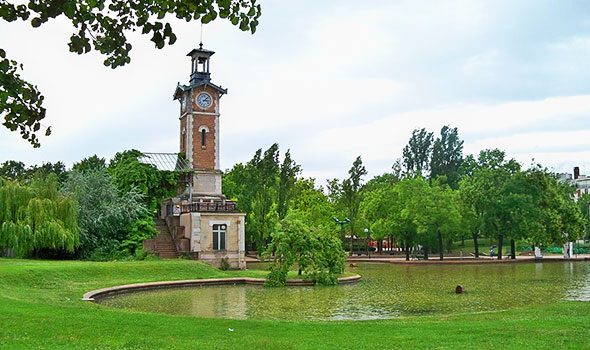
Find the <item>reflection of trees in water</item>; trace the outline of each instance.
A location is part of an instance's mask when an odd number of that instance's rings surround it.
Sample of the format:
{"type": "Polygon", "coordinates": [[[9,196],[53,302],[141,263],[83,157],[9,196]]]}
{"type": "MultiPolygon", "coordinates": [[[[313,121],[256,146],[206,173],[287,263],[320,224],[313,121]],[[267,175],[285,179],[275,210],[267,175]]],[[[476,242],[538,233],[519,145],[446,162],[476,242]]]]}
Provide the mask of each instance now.
{"type": "Polygon", "coordinates": [[[590,263],[586,263],[573,266],[574,269],[584,270],[584,273],[580,273],[584,278],[578,278],[573,281],[571,286],[568,291],[567,296],[567,300],[581,301],[585,301],[590,302],[590,263]]]}
{"type": "Polygon", "coordinates": [[[243,286],[223,286],[221,287],[200,287],[189,290],[190,310],[187,314],[204,317],[216,317],[238,319],[243,319],[247,318],[247,312],[248,306],[246,294],[246,288],[243,286]]]}
{"type": "Polygon", "coordinates": [[[326,287],[302,287],[268,288],[244,285],[230,286],[216,286],[174,289],[135,293],[114,298],[108,304],[137,310],[209,317],[267,319],[320,319],[324,320],[389,318],[406,315],[425,315],[429,314],[500,310],[508,308],[550,303],[567,298],[590,300],[590,264],[568,262],[471,265],[420,265],[362,264],[353,270],[364,277],[358,285],[326,287]],[[466,286],[467,293],[458,295],[453,292],[457,283],[466,286]]]}

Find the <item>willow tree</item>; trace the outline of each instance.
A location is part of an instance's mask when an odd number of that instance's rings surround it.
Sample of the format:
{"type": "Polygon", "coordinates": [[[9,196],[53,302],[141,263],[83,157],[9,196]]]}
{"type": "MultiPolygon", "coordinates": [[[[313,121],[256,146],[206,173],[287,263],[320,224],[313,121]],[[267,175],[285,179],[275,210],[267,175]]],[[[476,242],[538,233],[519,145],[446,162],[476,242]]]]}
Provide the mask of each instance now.
{"type": "Polygon", "coordinates": [[[28,187],[15,182],[7,181],[0,182],[0,253],[8,251],[19,257],[26,256],[37,251],[46,249],[73,252],[79,244],[79,233],[77,219],[77,210],[76,203],[72,198],[59,194],[57,187],[57,178],[54,174],[46,178],[33,181],[28,187]]]}

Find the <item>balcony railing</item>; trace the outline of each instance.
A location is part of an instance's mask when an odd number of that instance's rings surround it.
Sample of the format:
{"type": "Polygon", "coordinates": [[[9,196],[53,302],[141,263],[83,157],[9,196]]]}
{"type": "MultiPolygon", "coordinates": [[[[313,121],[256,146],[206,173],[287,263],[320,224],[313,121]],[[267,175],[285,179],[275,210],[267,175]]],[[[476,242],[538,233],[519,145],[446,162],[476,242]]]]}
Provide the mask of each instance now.
{"type": "Polygon", "coordinates": [[[169,204],[166,207],[166,215],[173,215],[177,216],[184,213],[197,212],[236,212],[236,202],[226,201],[224,202],[199,202],[188,204],[179,205],[169,204]]]}

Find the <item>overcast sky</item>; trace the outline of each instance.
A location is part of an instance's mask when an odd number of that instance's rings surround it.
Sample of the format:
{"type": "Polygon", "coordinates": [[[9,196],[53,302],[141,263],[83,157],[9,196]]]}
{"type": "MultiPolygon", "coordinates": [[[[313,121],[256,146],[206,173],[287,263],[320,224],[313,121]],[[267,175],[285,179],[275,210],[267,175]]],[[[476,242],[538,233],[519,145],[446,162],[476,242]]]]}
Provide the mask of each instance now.
{"type": "MultiPolygon", "coordinates": [[[[250,159],[256,150],[278,142],[282,151],[290,148],[294,158],[304,168],[304,175],[322,180],[345,176],[357,154],[362,156],[371,177],[389,170],[395,159],[400,157],[413,129],[424,127],[437,133],[444,124],[458,127],[468,155],[487,148],[501,148],[526,166],[534,160],[556,171],[568,171],[577,164],[585,174],[590,172],[590,1],[499,1],[360,1],[262,0],[263,14],[257,33],[253,36],[219,20],[204,27],[204,47],[216,51],[211,63],[213,82],[230,90],[221,100],[221,168],[226,169],[250,159]]],[[[65,21],[53,21],[36,30],[24,23],[0,23],[0,45],[10,57],[24,64],[24,78],[37,85],[46,98],[47,117],[43,124],[52,126],[53,135],[41,138],[42,148],[34,149],[17,135],[0,126],[0,162],[13,158],[29,164],[62,160],[68,165],[93,154],[108,158],[118,151],[133,148],[148,152],[178,152],[179,104],[171,98],[178,82],[188,83],[191,65],[186,54],[199,43],[200,24],[171,21],[179,39],[173,46],[157,51],[147,36],[129,35],[133,47],[131,64],[115,70],[102,66],[103,57],[96,53],[79,55],[68,52],[67,41],[73,30],[65,21]]]]}

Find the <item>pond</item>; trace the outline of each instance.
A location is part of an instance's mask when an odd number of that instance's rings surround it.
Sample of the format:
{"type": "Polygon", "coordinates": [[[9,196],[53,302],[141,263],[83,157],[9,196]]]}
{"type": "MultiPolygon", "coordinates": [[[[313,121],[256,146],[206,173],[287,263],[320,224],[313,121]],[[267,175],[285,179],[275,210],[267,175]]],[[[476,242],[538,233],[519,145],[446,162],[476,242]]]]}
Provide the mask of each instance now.
{"type": "Polygon", "coordinates": [[[358,284],[332,287],[302,287],[268,288],[250,285],[214,286],[154,290],[125,294],[103,299],[100,303],[110,306],[140,311],[192,316],[237,319],[326,320],[360,320],[394,318],[402,316],[484,312],[552,303],[561,300],[573,300],[590,301],[590,262],[552,262],[547,263],[490,264],[474,265],[398,265],[365,263],[349,270],[361,274],[363,279],[358,284]],[[463,294],[454,294],[454,287],[459,284],[463,285],[467,292],[463,294]]]}

